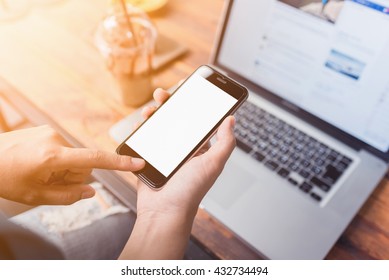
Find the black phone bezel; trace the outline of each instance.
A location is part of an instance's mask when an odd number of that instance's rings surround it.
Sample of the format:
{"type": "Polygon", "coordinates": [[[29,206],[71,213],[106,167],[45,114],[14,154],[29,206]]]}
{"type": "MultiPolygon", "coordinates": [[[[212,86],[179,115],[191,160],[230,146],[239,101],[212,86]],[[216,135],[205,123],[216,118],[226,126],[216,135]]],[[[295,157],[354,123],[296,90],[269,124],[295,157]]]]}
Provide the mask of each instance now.
{"type": "MultiPolygon", "coordinates": [[[[187,80],[191,78],[193,74],[198,73],[202,67],[206,67],[210,74],[205,78],[213,84],[232,96],[238,100],[236,103],[220,120],[202,139],[182,161],[178,165],[170,174],[166,177],[147,161],[145,167],[141,170],[133,173],[141,180],[149,186],[158,189],[165,185],[168,180],[176,173],[178,169],[196,153],[212,136],[225,118],[234,113],[244,102],[248,97],[248,90],[243,86],[208,65],[202,65],[195,70],[172,94],[173,95],[187,80]]],[[[135,130],[120,144],[116,150],[117,153],[121,155],[126,155],[134,157],[143,158],[142,156],[137,153],[126,144],[126,141],[148,120],[146,120],[135,130]]],[[[163,109],[163,103],[157,110],[163,109]]]]}

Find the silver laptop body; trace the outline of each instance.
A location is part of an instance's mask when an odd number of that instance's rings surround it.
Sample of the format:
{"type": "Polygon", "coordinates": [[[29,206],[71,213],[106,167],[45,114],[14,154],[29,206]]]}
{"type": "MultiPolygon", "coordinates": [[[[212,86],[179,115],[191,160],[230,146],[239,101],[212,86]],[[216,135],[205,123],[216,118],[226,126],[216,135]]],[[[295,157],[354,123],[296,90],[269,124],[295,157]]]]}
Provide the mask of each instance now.
{"type": "Polygon", "coordinates": [[[220,27],[220,35],[216,44],[212,64],[250,89],[249,106],[239,111],[237,117],[237,134],[238,146],[234,151],[221,176],[202,202],[202,207],[234,232],[245,242],[260,253],[266,259],[320,259],[324,258],[387,171],[389,156],[389,56],[389,14],[383,3],[389,5],[389,1],[374,3],[367,1],[330,1],[322,12],[321,1],[261,1],[237,0],[228,2],[225,8],[224,19],[220,27]],[[264,119],[276,124],[276,129],[270,129],[268,123],[260,123],[264,119]],[[247,135],[250,130],[254,130],[254,135],[247,135]]]}

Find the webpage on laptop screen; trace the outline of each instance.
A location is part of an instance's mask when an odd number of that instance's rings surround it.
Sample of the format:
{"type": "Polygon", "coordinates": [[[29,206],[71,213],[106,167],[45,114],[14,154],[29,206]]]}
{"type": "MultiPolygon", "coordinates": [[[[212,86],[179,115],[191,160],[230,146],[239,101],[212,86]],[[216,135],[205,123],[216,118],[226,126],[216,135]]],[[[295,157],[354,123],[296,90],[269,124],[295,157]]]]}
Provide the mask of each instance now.
{"type": "Polygon", "coordinates": [[[389,1],[369,1],[363,0],[329,1],[302,0],[258,1],[241,0],[235,2],[220,51],[219,62],[247,78],[367,143],[384,152],[389,149],[389,1]]]}

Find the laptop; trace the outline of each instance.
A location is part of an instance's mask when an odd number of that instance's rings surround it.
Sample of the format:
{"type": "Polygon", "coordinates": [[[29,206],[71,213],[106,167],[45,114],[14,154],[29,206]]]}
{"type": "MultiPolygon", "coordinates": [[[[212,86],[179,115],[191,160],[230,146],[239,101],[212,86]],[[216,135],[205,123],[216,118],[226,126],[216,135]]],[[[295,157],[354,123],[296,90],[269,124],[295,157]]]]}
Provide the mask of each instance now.
{"type": "Polygon", "coordinates": [[[389,1],[375,0],[329,1],[324,7],[322,1],[306,0],[270,0],[266,1],[236,0],[227,3],[211,64],[250,89],[250,98],[236,114],[236,128],[237,146],[220,177],[202,202],[204,209],[234,232],[245,242],[265,258],[272,259],[323,259],[343,232],[388,170],[389,154],[389,12],[389,1]]]}

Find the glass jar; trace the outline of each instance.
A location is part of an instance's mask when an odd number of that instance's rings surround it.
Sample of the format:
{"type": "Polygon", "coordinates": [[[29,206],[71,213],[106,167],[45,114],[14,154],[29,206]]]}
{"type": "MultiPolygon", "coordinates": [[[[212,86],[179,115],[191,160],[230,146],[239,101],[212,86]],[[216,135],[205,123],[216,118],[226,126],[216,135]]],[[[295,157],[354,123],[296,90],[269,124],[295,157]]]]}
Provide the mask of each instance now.
{"type": "Polygon", "coordinates": [[[122,6],[115,4],[109,12],[107,17],[100,23],[96,31],[95,38],[95,43],[106,63],[107,67],[115,77],[120,87],[121,93],[121,98],[124,104],[135,107],[143,104],[150,99],[153,91],[152,80],[152,72],[153,68],[152,63],[157,35],[156,29],[146,14],[140,10],[130,5],[127,5],[127,12],[123,11],[122,6]]]}

